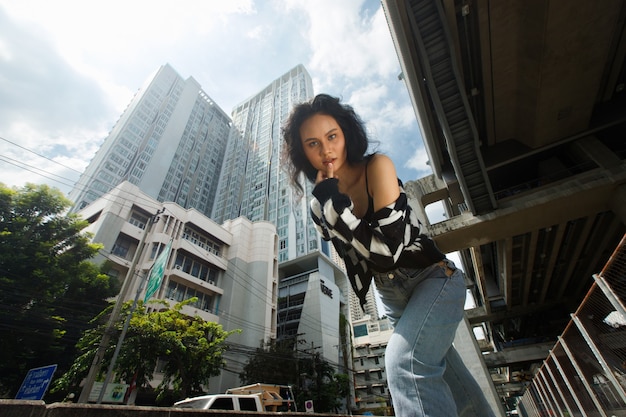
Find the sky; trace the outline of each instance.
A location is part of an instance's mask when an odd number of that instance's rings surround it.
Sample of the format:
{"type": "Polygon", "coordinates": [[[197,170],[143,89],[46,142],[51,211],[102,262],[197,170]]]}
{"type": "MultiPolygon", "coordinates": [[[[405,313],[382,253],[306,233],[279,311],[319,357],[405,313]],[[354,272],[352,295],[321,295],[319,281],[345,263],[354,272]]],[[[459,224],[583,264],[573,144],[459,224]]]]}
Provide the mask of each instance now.
{"type": "MultiPolygon", "coordinates": [[[[106,0],[0,0],[0,181],[6,185],[20,187],[27,183],[47,184],[68,193],[137,91],[162,65],[169,63],[183,78],[194,77],[207,94],[228,114],[237,105],[260,91],[296,65],[303,64],[313,79],[314,92],[338,96],[353,107],[365,122],[371,139],[377,142],[377,150],[388,155],[394,162],[400,179],[405,182],[431,174],[416,117],[404,82],[399,79],[401,68],[379,0],[106,0]]],[[[431,224],[443,219],[443,210],[435,205],[426,209],[431,224]]]]}
{"type": "MultiPolygon", "coordinates": [[[[237,105],[260,91],[296,65],[303,64],[311,75],[315,94],[326,93],[340,97],[362,117],[377,151],[387,154],[394,162],[400,179],[405,182],[431,174],[416,117],[404,82],[399,79],[401,70],[384,13],[378,0],[167,0],[19,0],[0,0],[0,181],[6,185],[20,187],[27,183],[47,184],[68,193],[137,91],[162,65],[169,63],[183,78],[194,77],[207,94],[228,114],[237,105]]],[[[429,218],[444,214],[442,209],[428,207],[429,218]]]]}

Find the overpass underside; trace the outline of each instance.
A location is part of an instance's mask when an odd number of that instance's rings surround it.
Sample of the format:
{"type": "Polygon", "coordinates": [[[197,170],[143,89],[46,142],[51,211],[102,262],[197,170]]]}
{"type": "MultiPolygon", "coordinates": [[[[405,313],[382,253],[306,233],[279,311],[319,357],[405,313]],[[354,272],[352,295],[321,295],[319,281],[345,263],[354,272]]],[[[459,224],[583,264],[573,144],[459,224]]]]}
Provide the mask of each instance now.
{"type": "Polygon", "coordinates": [[[476,299],[476,307],[467,311],[467,319],[482,335],[478,342],[503,399],[520,395],[526,384],[521,379],[533,375],[563,330],[594,281],[592,276],[600,271],[626,231],[626,3],[621,1],[553,0],[543,3],[524,0],[381,0],[402,68],[402,76],[414,106],[433,175],[406,183],[408,192],[424,206],[436,202],[442,204],[448,219],[428,227],[443,252],[459,252],[465,268],[468,288],[476,299]]]}

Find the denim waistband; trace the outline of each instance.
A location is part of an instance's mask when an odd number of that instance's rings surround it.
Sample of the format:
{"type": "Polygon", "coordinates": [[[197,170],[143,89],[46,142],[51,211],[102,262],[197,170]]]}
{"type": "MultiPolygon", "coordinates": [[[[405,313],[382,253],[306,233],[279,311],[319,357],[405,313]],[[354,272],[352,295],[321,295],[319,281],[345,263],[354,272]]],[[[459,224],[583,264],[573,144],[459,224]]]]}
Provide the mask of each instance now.
{"type": "Polygon", "coordinates": [[[429,276],[432,271],[437,268],[443,268],[446,276],[450,277],[457,269],[454,263],[447,259],[445,259],[426,268],[407,268],[401,267],[388,272],[374,272],[373,275],[375,281],[383,282],[386,281],[391,281],[395,279],[406,280],[410,280],[419,279],[420,275],[429,276]]]}

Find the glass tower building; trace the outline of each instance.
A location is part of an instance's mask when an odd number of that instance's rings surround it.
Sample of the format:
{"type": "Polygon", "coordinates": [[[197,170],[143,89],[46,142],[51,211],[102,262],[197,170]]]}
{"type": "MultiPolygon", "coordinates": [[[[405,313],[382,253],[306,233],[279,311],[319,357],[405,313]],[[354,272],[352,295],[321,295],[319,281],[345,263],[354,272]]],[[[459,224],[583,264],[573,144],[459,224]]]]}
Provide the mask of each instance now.
{"type": "Polygon", "coordinates": [[[308,218],[308,203],[306,197],[299,198],[293,192],[288,175],[281,162],[283,147],[281,128],[294,105],[313,98],[312,79],[303,65],[298,65],[271,83],[261,91],[235,107],[232,112],[232,116],[234,127],[231,132],[222,166],[220,180],[213,212],[211,217],[219,223],[242,216],[252,221],[268,221],[276,225],[279,238],[279,262],[301,256],[319,248],[318,238],[312,222],[308,218]]]}
{"type": "Polygon", "coordinates": [[[167,63],[159,69],[140,89],[111,131],[69,195],[74,204],[72,211],[79,211],[126,180],[133,184],[154,199],[174,202],[185,208],[194,208],[208,217],[212,211],[221,166],[232,123],[228,116],[201,88],[200,84],[193,78],[184,79],[167,63]]]}

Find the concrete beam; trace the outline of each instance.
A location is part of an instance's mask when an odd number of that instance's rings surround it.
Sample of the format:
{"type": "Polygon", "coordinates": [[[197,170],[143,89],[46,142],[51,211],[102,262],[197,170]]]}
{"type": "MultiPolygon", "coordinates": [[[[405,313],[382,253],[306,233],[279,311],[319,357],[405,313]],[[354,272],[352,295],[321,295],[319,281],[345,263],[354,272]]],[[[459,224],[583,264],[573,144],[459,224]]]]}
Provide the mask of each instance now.
{"type": "MultiPolygon", "coordinates": [[[[537,230],[595,214],[611,209],[610,203],[621,184],[615,182],[601,171],[594,170],[569,180],[558,182],[534,191],[499,201],[500,208],[485,215],[475,216],[467,212],[448,220],[429,226],[430,234],[444,254],[472,247],[476,247],[513,236],[524,234],[531,230],[537,230]]],[[[624,183],[626,179],[626,172],[620,176],[620,183],[624,183]]]]}
{"type": "Polygon", "coordinates": [[[465,310],[465,317],[469,320],[470,324],[474,325],[486,322],[496,322],[511,318],[524,317],[537,312],[548,311],[562,304],[566,305],[569,300],[567,299],[560,299],[560,302],[552,302],[540,304],[530,304],[526,306],[521,306],[510,308],[512,309],[494,312],[487,314],[483,305],[472,309],[465,310]]]}
{"type": "Polygon", "coordinates": [[[501,351],[483,354],[486,366],[491,368],[503,366],[507,366],[512,363],[543,361],[549,356],[550,351],[554,346],[556,342],[549,343],[543,343],[527,345],[517,347],[507,348],[501,351]]]}

